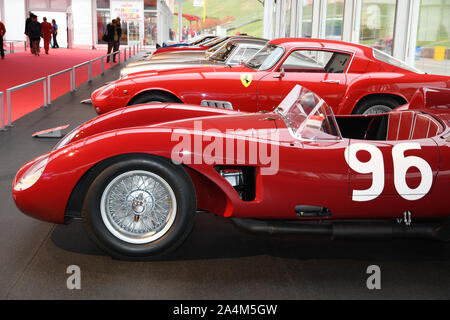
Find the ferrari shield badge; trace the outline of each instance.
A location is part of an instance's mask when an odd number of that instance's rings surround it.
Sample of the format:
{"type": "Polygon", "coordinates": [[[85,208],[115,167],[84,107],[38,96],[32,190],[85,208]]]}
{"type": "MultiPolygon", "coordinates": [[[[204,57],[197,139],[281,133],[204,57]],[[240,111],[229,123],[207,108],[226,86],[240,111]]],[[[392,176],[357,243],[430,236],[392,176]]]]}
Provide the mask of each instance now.
{"type": "Polygon", "coordinates": [[[247,73],[243,74],[241,74],[241,81],[245,88],[249,87],[252,82],[252,75],[247,73]]]}

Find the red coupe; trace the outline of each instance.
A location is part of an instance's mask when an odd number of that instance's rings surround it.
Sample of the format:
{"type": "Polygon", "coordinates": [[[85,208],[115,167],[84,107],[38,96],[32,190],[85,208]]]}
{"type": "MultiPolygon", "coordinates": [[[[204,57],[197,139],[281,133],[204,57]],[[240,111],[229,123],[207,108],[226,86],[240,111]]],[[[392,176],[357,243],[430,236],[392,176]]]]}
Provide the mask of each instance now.
{"type": "Polygon", "coordinates": [[[334,238],[357,237],[419,237],[450,240],[450,210],[447,200],[450,177],[450,92],[443,89],[424,89],[417,93],[412,105],[385,114],[367,115],[335,115],[326,102],[314,93],[297,85],[273,112],[248,113],[224,109],[176,104],[152,104],[119,109],[96,118],[78,127],[60,141],[52,151],[29,162],[18,171],[13,184],[13,197],[19,209],[27,215],[54,223],[64,223],[73,218],[82,218],[90,237],[113,256],[129,258],[146,256],[159,257],[180,245],[191,232],[196,211],[201,210],[231,219],[238,226],[254,232],[328,235],[334,238]]]}
{"type": "Polygon", "coordinates": [[[98,114],[131,105],[154,102],[174,102],[210,106],[252,112],[264,110],[272,111],[296,83],[319,94],[333,110],[337,114],[366,114],[383,113],[409,102],[416,89],[424,87],[450,87],[450,77],[425,74],[380,51],[365,46],[337,41],[308,39],[278,39],[270,42],[244,65],[232,67],[226,66],[192,67],[168,70],[155,70],[142,72],[114,82],[95,91],[92,95],[92,101],[98,114]]]}

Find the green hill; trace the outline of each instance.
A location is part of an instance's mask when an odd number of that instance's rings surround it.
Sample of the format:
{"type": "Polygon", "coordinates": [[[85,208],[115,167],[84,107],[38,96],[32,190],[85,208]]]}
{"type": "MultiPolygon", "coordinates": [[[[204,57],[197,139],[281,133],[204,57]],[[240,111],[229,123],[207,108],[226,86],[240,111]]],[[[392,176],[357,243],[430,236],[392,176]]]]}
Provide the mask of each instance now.
{"type": "MultiPolygon", "coordinates": [[[[264,8],[263,4],[257,0],[206,0],[206,17],[214,19],[223,20],[229,16],[233,17],[235,19],[226,23],[222,27],[229,29],[228,34],[235,34],[236,32],[245,33],[262,38],[264,8]]],[[[193,7],[193,0],[185,0],[182,5],[183,9],[183,14],[191,14],[203,18],[203,7],[193,7]]],[[[189,26],[189,21],[183,18],[183,26],[189,26]]],[[[177,26],[178,21],[178,17],[174,15],[174,26],[177,26]]],[[[175,7],[175,12],[178,12],[178,6],[175,7]]]]}

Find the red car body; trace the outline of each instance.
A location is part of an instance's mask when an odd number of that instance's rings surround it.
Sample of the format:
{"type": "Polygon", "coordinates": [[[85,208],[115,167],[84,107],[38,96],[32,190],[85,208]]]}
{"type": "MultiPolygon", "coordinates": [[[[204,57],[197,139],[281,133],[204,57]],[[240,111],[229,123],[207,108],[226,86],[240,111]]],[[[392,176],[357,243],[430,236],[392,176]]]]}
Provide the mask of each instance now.
{"type": "MultiPolygon", "coordinates": [[[[447,218],[450,212],[446,198],[450,181],[450,106],[431,91],[429,100],[425,100],[426,91],[419,92],[415,99],[418,105],[413,106],[408,110],[393,111],[389,114],[365,116],[357,115],[336,117],[343,133],[343,138],[334,140],[300,140],[293,137],[282,118],[276,113],[249,113],[213,108],[173,104],[136,106],[119,109],[89,121],[77,129],[65,145],[24,165],[17,173],[13,186],[13,197],[20,210],[35,218],[56,223],[64,223],[65,219],[75,215],[87,191],[87,186],[83,186],[83,180],[93,167],[108,160],[127,155],[146,154],[171,160],[171,152],[178,142],[171,138],[174,129],[189,130],[195,137],[210,129],[218,130],[216,136],[224,136],[229,128],[243,129],[238,133],[233,133],[237,139],[262,130],[276,130],[278,134],[276,139],[264,137],[257,138],[258,142],[268,146],[275,145],[279,148],[279,171],[272,175],[261,175],[261,170],[270,165],[261,162],[253,163],[247,158],[241,165],[255,168],[254,195],[252,201],[243,201],[237,192],[211,164],[183,164],[196,188],[197,208],[225,217],[296,220],[300,218],[294,209],[295,205],[304,204],[328,208],[333,214],[325,219],[387,219],[402,218],[404,211],[411,211],[416,219],[447,218]],[[414,141],[418,148],[406,151],[404,156],[420,158],[429,165],[432,182],[431,188],[417,200],[409,200],[396,189],[395,161],[391,152],[396,146],[414,141]],[[370,200],[356,201],[352,196],[355,190],[365,190],[374,184],[374,176],[369,173],[361,173],[352,169],[346,159],[349,146],[362,144],[378,149],[384,161],[384,187],[378,196],[370,200]],[[370,128],[372,122],[388,115],[389,121],[384,140],[370,140],[345,136],[362,136],[363,132],[353,132],[356,123],[364,122],[364,128],[370,128]],[[17,185],[27,171],[46,156],[49,160],[39,179],[30,187],[25,190],[17,190],[17,185]],[[202,120],[202,129],[195,128],[195,122],[202,120]],[[419,119],[428,121],[425,127],[419,123],[419,119]]],[[[406,185],[413,189],[421,183],[422,175],[413,168],[404,173],[406,185]]],[[[358,156],[359,161],[368,161],[369,157],[364,153],[358,156]]]]}
{"type": "MultiPolygon", "coordinates": [[[[165,96],[164,101],[179,102],[190,104],[232,108],[250,112],[265,110],[270,111],[279,103],[295,84],[299,84],[321,96],[337,115],[343,114],[362,113],[371,105],[384,104],[388,107],[384,112],[409,102],[416,90],[425,87],[446,88],[450,87],[450,77],[444,76],[423,74],[400,67],[401,61],[394,61],[397,65],[386,63],[374,57],[374,49],[365,46],[329,40],[305,39],[279,39],[269,42],[268,46],[278,47],[283,53],[273,66],[265,70],[251,69],[248,64],[230,68],[217,66],[176,69],[164,71],[146,71],[112,83],[93,92],[92,99],[96,112],[100,114],[119,108],[142,102],[142,97],[149,97],[144,102],[155,101],[154,96],[165,96]],[[331,54],[333,58],[344,57],[342,69],[322,67],[294,68],[286,64],[289,56],[309,51],[318,54],[331,54]]],[[[388,56],[383,56],[383,59],[393,59],[388,56]]]]}

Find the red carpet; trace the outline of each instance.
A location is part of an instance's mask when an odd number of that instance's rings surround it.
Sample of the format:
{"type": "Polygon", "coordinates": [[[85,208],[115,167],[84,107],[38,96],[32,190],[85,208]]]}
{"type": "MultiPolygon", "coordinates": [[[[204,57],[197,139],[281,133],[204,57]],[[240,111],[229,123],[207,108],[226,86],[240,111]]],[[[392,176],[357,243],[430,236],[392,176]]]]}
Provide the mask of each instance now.
{"type": "MultiPolygon", "coordinates": [[[[106,50],[101,48],[96,50],[84,49],[58,49],[50,50],[48,56],[42,48],[40,57],[33,56],[29,51],[11,54],[7,54],[4,60],[0,60],[0,91],[4,92],[5,104],[5,124],[7,120],[6,109],[6,89],[41,78],[104,55],[106,54],[106,50]]],[[[17,119],[43,105],[43,83],[39,83],[23,89],[16,91],[11,94],[12,108],[12,121],[17,119]]],[[[52,87],[52,100],[70,91],[70,73],[66,73],[52,78],[51,89],[52,87]]],[[[77,69],[76,76],[76,82],[77,86],[88,80],[88,67],[87,65],[77,69]]],[[[101,73],[101,65],[100,61],[96,61],[93,65],[93,77],[101,73]]],[[[110,65],[105,63],[105,70],[109,69],[110,65]]]]}

